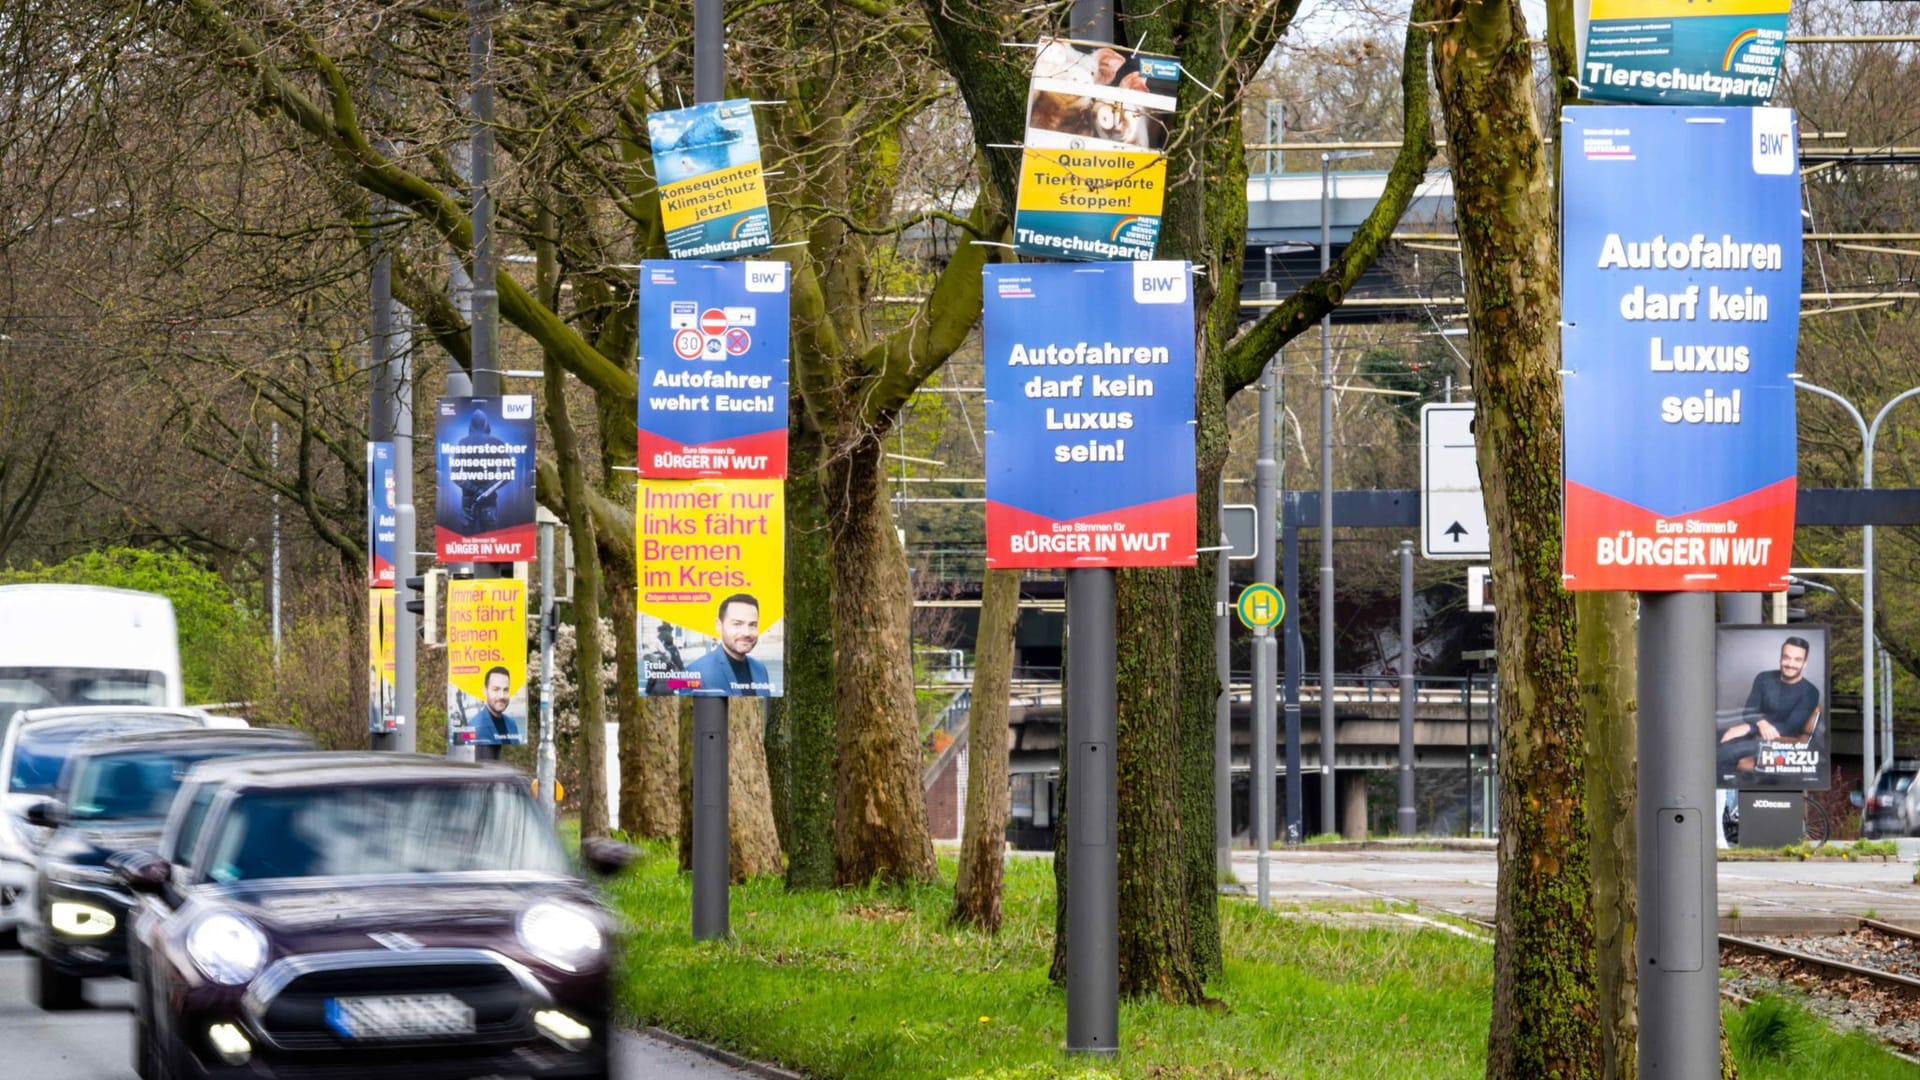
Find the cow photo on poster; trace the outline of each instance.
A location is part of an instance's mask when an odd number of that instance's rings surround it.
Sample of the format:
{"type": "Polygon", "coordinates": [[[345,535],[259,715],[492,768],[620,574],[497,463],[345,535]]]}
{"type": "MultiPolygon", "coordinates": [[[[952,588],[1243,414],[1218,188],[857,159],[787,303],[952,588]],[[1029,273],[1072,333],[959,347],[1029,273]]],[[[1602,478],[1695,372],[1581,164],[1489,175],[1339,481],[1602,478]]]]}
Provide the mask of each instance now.
{"type": "Polygon", "coordinates": [[[1828,631],[1825,626],[1793,625],[1724,626],[1717,629],[1716,716],[1717,785],[1721,788],[1823,790],[1830,788],[1830,743],[1831,717],[1828,671],[1828,631]]]}

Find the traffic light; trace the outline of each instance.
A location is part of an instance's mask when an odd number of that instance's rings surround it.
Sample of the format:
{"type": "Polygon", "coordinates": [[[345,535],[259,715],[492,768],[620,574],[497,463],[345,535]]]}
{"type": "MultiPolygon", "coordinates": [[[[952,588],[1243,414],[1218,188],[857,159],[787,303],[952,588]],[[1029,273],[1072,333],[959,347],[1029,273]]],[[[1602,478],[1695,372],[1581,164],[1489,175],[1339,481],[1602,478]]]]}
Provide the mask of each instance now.
{"type": "Polygon", "coordinates": [[[1786,592],[1785,620],[1789,623],[1804,621],[1809,617],[1806,608],[1802,606],[1794,606],[1794,601],[1803,599],[1807,591],[1807,585],[1802,582],[1792,582],[1786,592]]]}
{"type": "Polygon", "coordinates": [[[438,587],[443,570],[433,569],[422,575],[405,578],[404,586],[412,595],[405,602],[406,609],[417,616],[423,643],[429,645],[438,644],[437,629],[438,587]]]}

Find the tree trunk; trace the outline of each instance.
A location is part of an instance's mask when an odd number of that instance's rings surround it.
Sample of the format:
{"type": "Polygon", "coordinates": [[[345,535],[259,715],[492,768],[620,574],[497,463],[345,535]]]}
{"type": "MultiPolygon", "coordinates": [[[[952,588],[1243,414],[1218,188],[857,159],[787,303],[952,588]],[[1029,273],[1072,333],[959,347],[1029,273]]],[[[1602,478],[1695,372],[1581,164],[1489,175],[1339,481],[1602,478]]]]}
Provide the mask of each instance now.
{"type": "MultiPolygon", "coordinates": [[[[784,840],[788,856],[787,885],[789,889],[826,888],[834,883],[835,704],[831,619],[831,567],[820,471],[820,437],[797,420],[790,434],[787,509],[786,695],[783,700],[788,738],[788,830],[784,840]]],[[[796,401],[793,414],[799,418],[804,411],[796,401]]]]}
{"type": "Polygon", "coordinates": [[[1588,750],[1586,764],[1587,799],[1592,843],[1594,927],[1601,1048],[1601,1076],[1606,1080],[1633,1080],[1637,1075],[1637,864],[1636,687],[1637,655],[1634,621],[1634,598],[1631,594],[1582,592],[1575,599],[1582,698],[1587,720],[1588,750]]]}
{"type": "Polygon", "coordinates": [[[1550,166],[1535,110],[1531,52],[1524,16],[1516,0],[1442,0],[1416,8],[1415,19],[1433,16],[1437,81],[1448,133],[1463,249],[1479,408],[1477,450],[1491,530],[1492,561],[1504,570],[1495,579],[1502,702],[1498,749],[1502,829],[1488,1075],[1495,1078],[1588,1077],[1599,1075],[1600,1048],[1585,782],[1586,755],[1572,597],[1561,588],[1560,388],[1558,380],[1559,286],[1550,166]]]}
{"type": "Polygon", "coordinates": [[[787,851],[791,843],[791,735],[785,698],[769,699],[763,739],[763,750],[766,760],[774,825],[781,849],[787,851]]]}
{"type": "Polygon", "coordinates": [[[639,693],[636,627],[635,583],[631,559],[622,560],[602,544],[603,564],[607,572],[609,615],[614,627],[616,662],[615,712],[619,719],[620,828],[630,836],[646,839],[672,837],[677,827],[678,807],[674,792],[674,773],[677,763],[677,744],[661,726],[661,719],[639,693]]]}
{"type": "Polygon", "coordinates": [[[577,660],[578,709],[582,735],[581,838],[608,836],[605,691],[601,676],[600,601],[602,582],[594,522],[587,500],[586,480],[571,419],[566,409],[564,372],[557,363],[548,362],[544,384],[547,417],[563,487],[569,535],[575,559],[577,580],[571,607],[576,630],[577,660]]]}
{"type": "Polygon", "coordinates": [[[934,881],[938,876],[926,820],[907,630],[910,588],[906,562],[884,494],[880,436],[869,432],[838,451],[826,468],[834,511],[829,520],[833,585],[831,596],[836,715],[835,883],[934,881]]]}
{"type": "MultiPolygon", "coordinates": [[[[1582,592],[1575,596],[1578,659],[1587,738],[1586,783],[1592,862],[1595,951],[1602,1077],[1606,1080],[1635,1080],[1637,1073],[1638,998],[1637,939],[1637,646],[1634,597],[1628,594],[1582,592]]],[[[1547,37],[1556,103],[1561,109],[1579,100],[1573,0],[1549,0],[1547,37]]],[[[1557,189],[1564,146],[1555,140],[1551,157],[1557,189]]]]}
{"type": "Polygon", "coordinates": [[[1015,631],[1022,574],[1015,570],[986,571],[976,642],[974,672],[968,716],[968,791],[952,918],[953,923],[974,925],[991,933],[998,932],[1002,919],[1002,890],[1010,797],[1008,770],[1008,718],[1015,631]]]}
{"type": "Polygon", "coordinates": [[[784,868],[774,820],[764,747],[765,698],[736,697],[728,699],[729,755],[728,765],[729,861],[731,879],[738,884],[752,877],[781,873],[784,868]]]}
{"type": "Polygon", "coordinates": [[[1115,619],[1129,630],[1117,644],[1116,681],[1131,691],[1117,700],[1117,790],[1127,792],[1118,821],[1120,989],[1125,997],[1151,996],[1170,1003],[1191,1004],[1204,1000],[1201,975],[1193,960],[1188,919],[1187,864],[1180,799],[1180,570],[1158,568],[1121,570],[1117,574],[1115,619]]]}

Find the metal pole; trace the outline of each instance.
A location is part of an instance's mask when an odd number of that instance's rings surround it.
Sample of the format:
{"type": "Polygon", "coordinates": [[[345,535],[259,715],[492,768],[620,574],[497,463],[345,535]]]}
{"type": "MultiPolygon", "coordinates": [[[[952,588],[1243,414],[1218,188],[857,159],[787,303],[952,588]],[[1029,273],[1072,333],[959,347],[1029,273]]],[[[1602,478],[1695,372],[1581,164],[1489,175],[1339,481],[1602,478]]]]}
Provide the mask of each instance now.
{"type": "MultiPolygon", "coordinates": [[[[280,497],[277,491],[272,496],[271,578],[271,635],[273,648],[274,664],[277,670],[280,662],[282,639],[282,566],[280,497]]],[[[276,472],[278,467],[279,429],[278,421],[274,420],[271,425],[270,464],[276,472]]]]}
{"type": "Polygon", "coordinates": [[[1398,832],[1405,837],[1416,833],[1414,757],[1415,677],[1413,589],[1414,585],[1414,558],[1412,541],[1403,540],[1400,545],[1401,599],[1400,624],[1401,646],[1399,711],[1399,785],[1398,832]]]}
{"type": "MultiPolygon", "coordinates": [[[[1263,630],[1254,637],[1251,691],[1253,707],[1253,771],[1250,779],[1259,791],[1256,835],[1257,901],[1262,908],[1269,905],[1270,887],[1269,857],[1273,841],[1274,767],[1274,716],[1277,688],[1278,646],[1273,633],[1263,630]]],[[[1262,584],[1276,583],[1277,472],[1275,426],[1276,414],[1277,364],[1270,358],[1259,384],[1257,451],[1255,470],[1255,490],[1257,542],[1254,578],[1262,584]]]]}
{"type": "Polygon", "coordinates": [[[1067,610],[1068,686],[1068,736],[1073,757],[1069,775],[1069,896],[1067,953],[1067,1053],[1110,1056],[1118,1050],[1117,852],[1116,831],[1116,721],[1115,578],[1112,569],[1069,570],[1067,610]]]}
{"type": "MultiPolygon", "coordinates": [[[[1073,758],[1069,774],[1069,896],[1067,954],[1067,1054],[1113,1056],[1118,1050],[1119,1009],[1116,718],[1116,578],[1111,569],[1075,569],[1068,572],[1067,625],[1068,671],[1066,736],[1073,758]]],[[[1114,0],[1072,0],[1072,35],[1080,40],[1111,41],[1115,35],[1114,0]]]]}
{"type": "MultiPolygon", "coordinates": [[[[374,442],[393,439],[394,415],[394,374],[392,367],[393,312],[391,294],[391,261],[381,226],[375,225],[372,240],[373,256],[370,275],[369,439],[374,442]]],[[[396,477],[395,650],[396,713],[403,716],[411,712],[411,702],[398,694],[402,643],[406,640],[400,631],[400,617],[406,602],[396,594],[406,581],[399,571],[398,521],[400,502],[396,477]]],[[[392,750],[398,737],[398,723],[394,733],[376,732],[369,735],[372,750],[392,750]]],[[[375,199],[372,208],[377,222],[383,220],[388,209],[384,200],[375,199]]],[[[378,506],[379,492],[371,492],[370,506],[378,506]]],[[[368,521],[369,537],[377,530],[377,521],[368,521]]],[[[378,633],[378,627],[369,626],[369,634],[378,633]]],[[[375,479],[370,473],[367,479],[370,486],[375,479]]],[[[377,146],[384,154],[385,146],[383,142],[377,146]]]]}
{"type": "MultiPolygon", "coordinates": [[[[473,761],[477,759],[477,748],[471,744],[458,744],[454,738],[454,720],[450,702],[447,729],[446,754],[449,760],[462,761],[473,761]]],[[[470,376],[456,369],[448,371],[445,377],[447,397],[472,396],[473,386],[470,376]]],[[[449,579],[477,577],[480,568],[471,563],[454,563],[447,566],[449,579]]],[[[442,687],[441,693],[447,693],[446,687],[442,687]]]]}
{"type": "Polygon", "coordinates": [[[553,702],[554,651],[557,626],[554,596],[554,564],[556,520],[542,513],[538,526],[538,558],[540,566],[541,600],[540,619],[541,687],[540,727],[536,765],[538,800],[551,816],[556,807],[555,774],[557,764],[555,746],[553,702]]]}
{"type": "Polygon", "coordinates": [[[498,302],[494,232],[495,207],[490,190],[493,144],[494,96],[490,70],[494,0],[469,0],[470,36],[471,177],[473,247],[471,340],[472,344],[471,369],[475,395],[489,396],[501,393],[497,336],[498,302]]]}
{"type": "Polygon", "coordinates": [[[1283,596],[1288,600],[1282,627],[1285,644],[1285,667],[1283,683],[1283,714],[1285,769],[1285,841],[1291,845],[1301,844],[1304,838],[1301,742],[1300,674],[1305,662],[1298,601],[1299,592],[1298,527],[1294,500],[1289,499],[1290,508],[1283,518],[1281,533],[1283,596]]]}
{"type": "MultiPolygon", "coordinates": [[[[1231,798],[1231,701],[1229,552],[1222,550],[1216,557],[1215,665],[1218,688],[1215,710],[1215,818],[1217,869],[1222,876],[1231,872],[1232,825],[1231,798]]],[[[1217,502],[1224,503],[1224,479],[1217,486],[1217,502]]]]}
{"type": "MultiPolygon", "coordinates": [[[[1861,713],[1862,721],[1862,789],[1864,797],[1872,798],[1877,772],[1874,703],[1874,583],[1873,579],[1874,551],[1873,525],[1863,525],[1862,565],[1863,569],[1862,642],[1863,675],[1861,713]]],[[[1846,410],[1858,427],[1863,445],[1863,487],[1871,488],[1873,480],[1872,445],[1879,420],[1893,404],[1920,390],[1916,388],[1897,397],[1881,410],[1871,430],[1858,408],[1838,393],[1797,377],[1794,381],[1798,387],[1837,402],[1846,410]]]]}
{"type": "MultiPolygon", "coordinates": [[[[1863,526],[1863,654],[1865,659],[1862,712],[1868,719],[1863,734],[1863,745],[1871,740],[1875,727],[1875,686],[1873,660],[1878,646],[1876,632],[1876,567],[1873,525],[1863,526]]],[[[1882,406],[1867,429],[1863,439],[1863,489],[1872,490],[1875,484],[1874,461],[1875,446],[1880,425],[1892,409],[1903,401],[1920,394],[1920,387],[1914,387],[1897,395],[1882,406]]],[[[1872,757],[1865,760],[1866,773],[1865,781],[1870,791],[1876,780],[1872,757]]],[[[1885,728],[1885,761],[1892,758],[1891,722],[1885,728]]]]}
{"type": "MultiPolygon", "coordinates": [[[[414,429],[411,333],[409,312],[396,304],[389,307],[393,317],[387,356],[393,407],[392,442],[396,508],[395,561],[396,582],[402,584],[416,573],[416,511],[413,500],[414,464],[414,429]]],[[[395,671],[396,725],[386,748],[407,754],[417,751],[418,686],[417,681],[419,647],[417,617],[396,597],[395,624],[395,671]]]]}
{"type": "Polygon", "coordinates": [[[730,909],[728,752],[728,699],[723,696],[699,696],[693,701],[693,770],[692,931],[695,941],[722,939],[730,934],[730,909]]]}
{"type": "MultiPolygon", "coordinates": [[[[1320,326],[1321,360],[1320,404],[1321,438],[1320,475],[1321,496],[1319,537],[1320,555],[1320,614],[1319,637],[1320,680],[1321,831],[1338,831],[1336,807],[1335,776],[1334,646],[1335,637],[1333,543],[1333,450],[1334,384],[1329,315],[1323,315],[1320,326]]],[[[1321,154],[1322,175],[1320,261],[1323,274],[1330,266],[1330,154],[1321,154]]]]}
{"type": "Polygon", "coordinates": [[[1638,726],[1639,854],[1638,873],[1640,1009],[1639,1058],[1645,1077],[1709,1078],[1720,1075],[1717,931],[1717,884],[1713,835],[1707,816],[1713,813],[1715,759],[1709,727],[1714,711],[1714,597],[1708,593],[1641,593],[1638,633],[1640,722],[1638,726]]]}
{"type": "MultiPolygon", "coordinates": [[[[693,833],[693,936],[698,941],[725,937],[729,932],[730,874],[728,780],[728,699],[722,696],[698,696],[693,703],[693,774],[694,784],[693,833]]],[[[695,100],[702,103],[721,100],[725,88],[723,0],[695,0],[695,100]]]]}

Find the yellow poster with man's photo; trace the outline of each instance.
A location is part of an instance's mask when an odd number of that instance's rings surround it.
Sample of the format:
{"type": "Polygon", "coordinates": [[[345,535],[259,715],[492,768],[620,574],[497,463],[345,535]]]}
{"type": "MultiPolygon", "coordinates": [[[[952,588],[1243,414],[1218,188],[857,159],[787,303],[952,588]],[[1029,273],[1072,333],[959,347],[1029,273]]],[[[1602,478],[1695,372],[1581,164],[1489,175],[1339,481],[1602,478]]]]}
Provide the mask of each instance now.
{"type": "Polygon", "coordinates": [[[655,695],[783,696],[784,681],[784,481],[779,479],[724,479],[670,480],[641,478],[636,503],[636,548],[639,574],[638,627],[644,693],[655,695]]]}
{"type": "Polygon", "coordinates": [[[376,734],[386,734],[396,731],[400,720],[397,714],[395,687],[395,620],[394,591],[390,588],[374,588],[369,590],[368,625],[369,731],[376,734]]]}
{"type": "Polygon", "coordinates": [[[526,583],[516,578],[453,579],[447,589],[446,636],[449,742],[461,745],[502,745],[526,743],[527,694],[526,583]]]}

